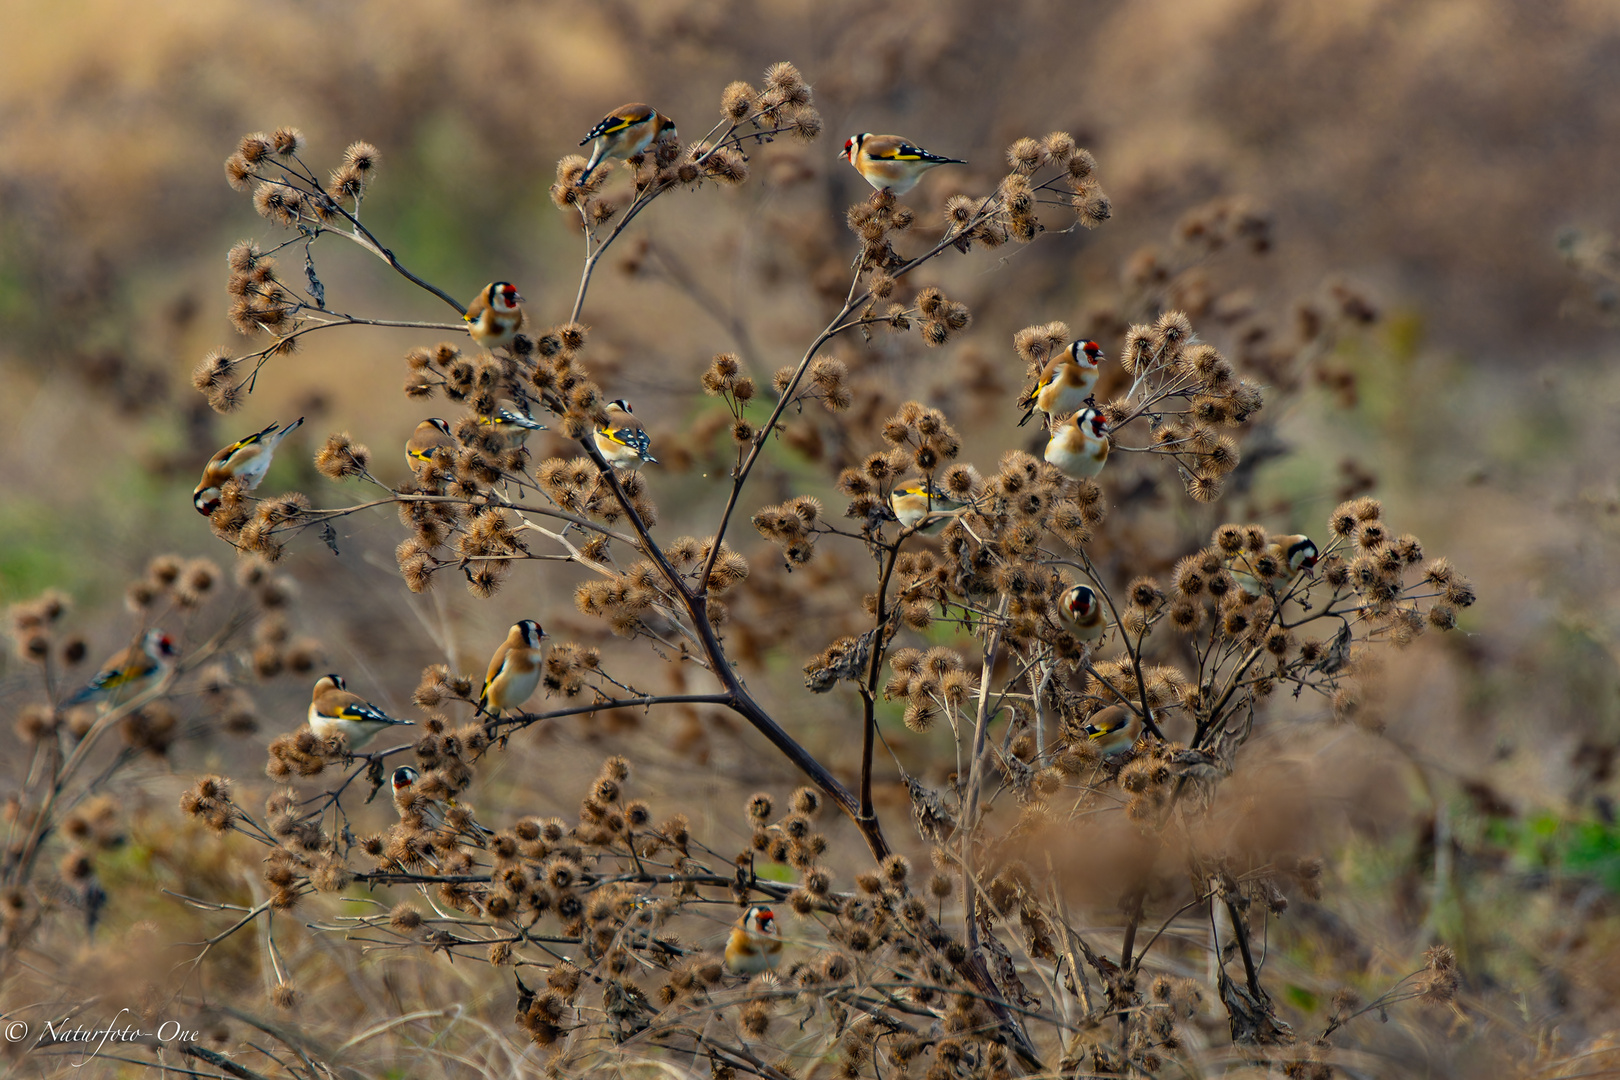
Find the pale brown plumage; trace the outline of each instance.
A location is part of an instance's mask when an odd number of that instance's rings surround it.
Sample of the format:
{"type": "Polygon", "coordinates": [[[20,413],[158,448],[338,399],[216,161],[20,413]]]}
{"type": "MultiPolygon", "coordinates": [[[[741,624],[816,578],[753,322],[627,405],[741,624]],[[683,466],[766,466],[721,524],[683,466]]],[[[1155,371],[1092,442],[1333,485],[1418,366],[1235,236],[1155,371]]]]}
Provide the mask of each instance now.
{"type": "Polygon", "coordinates": [[[542,657],[541,642],[545,634],[538,621],[527,619],[512,625],[506,638],[491,657],[479,703],[480,710],[497,716],[505,711],[518,708],[534,693],[540,677],[542,657]]]}
{"type": "Polygon", "coordinates": [[[236,479],[246,492],[256,489],[270,466],[273,454],[281,441],[305,421],[302,417],[278,431],[276,422],[216,452],[206,464],[201,480],[194,491],[194,506],[201,514],[208,515],[219,507],[221,489],[228,480],[236,479]]]}
{"type": "Polygon", "coordinates": [[[408,462],[413,470],[419,474],[441,450],[447,451],[443,456],[447,458],[455,449],[458,444],[447,422],[441,418],[434,417],[421,421],[405,445],[408,462]]]}
{"type": "Polygon", "coordinates": [[[849,138],[838,156],[848,161],[873,188],[880,191],[887,190],[900,197],[912,190],[927,171],[944,164],[966,164],[962,160],[942,156],[923,149],[896,135],[878,135],[867,132],[849,138]]]}
{"type": "Polygon", "coordinates": [[[511,345],[523,321],[522,304],[525,300],[511,283],[496,281],[487,286],[469,303],[464,319],[474,340],[487,351],[511,345]]]}
{"type": "Polygon", "coordinates": [[[783,947],[771,908],[755,905],[745,911],[730,931],[724,954],[727,969],[736,974],[758,974],[775,968],[780,961],[783,947]]]}
{"type": "Polygon", "coordinates": [[[1086,408],[1052,430],[1044,455],[1046,461],[1056,466],[1069,477],[1083,478],[1096,476],[1102,469],[1108,457],[1110,448],[1106,419],[1096,409],[1086,408]]]}
{"type": "Polygon", "coordinates": [[[1035,384],[1017,401],[1018,407],[1026,410],[1018,426],[1023,426],[1037,410],[1043,412],[1049,418],[1069,415],[1085,406],[1097,382],[1102,352],[1094,341],[1079,340],[1072,343],[1046,364],[1035,384]]]}

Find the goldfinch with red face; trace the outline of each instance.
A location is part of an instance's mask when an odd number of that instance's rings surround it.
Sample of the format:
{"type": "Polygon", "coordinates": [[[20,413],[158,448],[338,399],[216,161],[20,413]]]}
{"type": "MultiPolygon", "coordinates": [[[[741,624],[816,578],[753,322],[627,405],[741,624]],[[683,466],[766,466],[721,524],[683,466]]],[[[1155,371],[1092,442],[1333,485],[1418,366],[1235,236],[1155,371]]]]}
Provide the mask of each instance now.
{"type": "Polygon", "coordinates": [[[607,423],[595,431],[595,444],[605,459],[616,467],[631,467],[640,462],[655,464],[657,460],[650,452],[650,439],[643,426],[632,414],[630,404],[625,399],[615,399],[606,405],[607,423]]]}
{"type": "Polygon", "coordinates": [[[1070,415],[1087,404],[1098,379],[1102,351],[1095,341],[1081,340],[1072,343],[1061,353],[1048,362],[1034,385],[1018,402],[1018,406],[1026,410],[1018,426],[1024,426],[1037,409],[1049,417],[1070,415]]]}
{"type": "Polygon", "coordinates": [[[392,772],[391,783],[393,802],[402,822],[408,825],[415,824],[413,818],[418,819],[422,828],[432,831],[448,830],[478,846],[485,846],[496,833],[475,821],[469,808],[459,805],[454,798],[442,798],[428,793],[421,781],[420,773],[414,767],[402,766],[392,772]]]}
{"type": "Polygon", "coordinates": [[[204,516],[210,515],[220,504],[220,490],[227,481],[235,478],[247,492],[256,489],[270,466],[275,449],[284,438],[305,421],[301,418],[278,431],[279,424],[275,423],[216,452],[206,464],[201,480],[194,492],[194,507],[204,516]]]}
{"type": "Polygon", "coordinates": [[[345,734],[350,751],[357,750],[382,731],[392,726],[409,726],[414,722],[392,718],[357,695],[347,691],[344,679],[338,674],[326,674],[315,683],[308,712],[308,724],[317,737],[325,739],[337,734],[345,734]]]}
{"type": "Polygon", "coordinates": [[[481,426],[490,427],[503,438],[506,449],[514,449],[523,445],[532,432],[547,430],[546,425],[512,409],[502,406],[491,415],[478,417],[478,422],[481,426]]]}
{"type": "Polygon", "coordinates": [[[771,908],[756,905],[748,908],[730,931],[724,954],[725,964],[728,970],[738,975],[753,975],[774,969],[780,961],[783,947],[771,908]]]}
{"type": "Polygon", "coordinates": [[[420,422],[405,446],[408,463],[415,472],[420,473],[434,458],[441,449],[447,451],[446,458],[453,454],[458,444],[446,420],[435,417],[420,422]]]}
{"type": "Polygon", "coordinates": [[[1122,753],[1132,748],[1143,731],[1142,716],[1122,704],[1117,704],[1094,713],[1084,729],[1089,744],[1106,756],[1122,753]]]}
{"type": "Polygon", "coordinates": [[[593,127],[579,143],[582,147],[595,140],[590,160],[579,182],[584,183],[601,162],[610,158],[627,159],[646,150],[655,138],[677,138],[678,134],[674,123],[644,103],[628,103],[615,110],[593,127]]]}
{"type": "Polygon", "coordinates": [[[515,286],[507,282],[494,282],[484,288],[470,303],[463,318],[473,339],[486,351],[511,345],[523,321],[523,311],[521,305],[524,301],[515,286]]]}
{"type": "Polygon", "coordinates": [[[63,703],[67,706],[91,703],[111,708],[132,700],[162,682],[173,669],[173,660],[178,651],[172,639],[158,628],[145,631],[139,644],[115,653],[88,684],[63,703]]]}
{"type": "Polygon", "coordinates": [[[517,709],[534,693],[540,679],[542,658],[541,641],[546,636],[538,621],[526,619],[512,625],[506,638],[491,657],[479,702],[479,710],[496,717],[507,710],[517,709]]]}
{"type": "Polygon", "coordinates": [[[1063,623],[1076,639],[1083,642],[1098,642],[1104,635],[1107,626],[1101,601],[1093,589],[1085,584],[1077,584],[1066,590],[1060,599],[1058,611],[1063,623]]]}
{"type": "Polygon", "coordinates": [[[890,495],[890,507],[902,527],[909,528],[921,524],[917,531],[926,534],[939,533],[952,518],[953,513],[968,504],[951,498],[921,479],[914,479],[900,483],[890,495]]]}
{"type": "Polygon", "coordinates": [[[1076,479],[1096,476],[1102,469],[1108,457],[1110,448],[1106,419],[1095,408],[1085,408],[1052,430],[1044,455],[1045,460],[1054,465],[1067,475],[1076,479]]]}
{"type": "Polygon", "coordinates": [[[874,189],[891,191],[897,198],[911,191],[927,171],[945,164],[966,164],[963,160],[944,157],[919,148],[899,136],[863,133],[847,139],[843,150],[838,156],[848,161],[874,189]]]}
{"type": "Polygon", "coordinates": [[[1261,580],[1272,581],[1279,592],[1300,572],[1310,573],[1317,561],[1319,554],[1316,545],[1304,534],[1295,534],[1272,538],[1260,554],[1241,552],[1226,560],[1226,566],[1231,572],[1234,582],[1248,595],[1258,597],[1267,591],[1261,580]],[[1269,574],[1261,573],[1262,568],[1269,569],[1269,574]]]}

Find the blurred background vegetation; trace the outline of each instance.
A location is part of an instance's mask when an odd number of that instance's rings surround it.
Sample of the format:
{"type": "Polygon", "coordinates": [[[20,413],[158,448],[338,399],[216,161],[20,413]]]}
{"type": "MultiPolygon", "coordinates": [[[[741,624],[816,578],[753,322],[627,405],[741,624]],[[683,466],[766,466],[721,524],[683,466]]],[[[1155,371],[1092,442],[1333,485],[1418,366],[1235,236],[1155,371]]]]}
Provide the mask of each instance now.
{"type": "MultiPolygon", "coordinates": [[[[414,271],[464,299],[496,277],[517,282],[540,326],[565,320],[577,284],[581,238],[546,197],[556,160],[621,100],[651,101],[691,138],[708,128],[721,87],[787,58],[814,84],[826,137],[760,149],[747,187],[666,197],[638,222],[593,287],[591,370],[677,452],[653,488],[669,517],[709,522],[723,494],[727,452],[695,376],[713,352],[736,348],[760,376],[796,359],[848,279],[844,209],[867,189],[833,154],[848,133],[895,131],[973,164],[910,199],[928,217],[947,193],[992,184],[1011,139],[1068,129],[1098,157],[1115,216],[1097,232],[955,261],[936,277],[976,312],[972,331],[937,354],[886,337],[834,348],[860,375],[905,372],[911,394],[946,401],[988,466],[1001,446],[1021,370],[1007,343],[1016,327],[1051,319],[1108,330],[1124,272],[1173,247],[1178,221],[1215,199],[1235,200],[1270,218],[1272,251],[1218,254],[1178,301],[1263,351],[1296,300],[1350,282],[1383,316],[1330,358],[1355,383],[1309,384],[1269,421],[1293,454],[1262,466],[1225,517],[1317,528],[1347,488],[1371,488],[1395,521],[1473,577],[1480,596],[1456,633],[1386,656],[1374,730],[1332,729],[1274,739],[1340,740],[1366,776],[1337,790],[1322,843],[1337,902],[1302,914],[1282,958],[1299,1016],[1320,1014],[1332,989],[1311,972],[1352,966],[1376,989],[1434,939],[1456,946],[1466,991],[1446,1038],[1396,1024],[1369,1038],[1425,1075],[1558,1074],[1561,1060],[1597,1049],[1620,1013],[1620,849],[1613,764],[1620,749],[1620,352],[1612,229],[1620,229],[1620,7],[1603,0],[937,0],[889,3],[688,0],[289,3],[275,4],[18,0],[0,37],[0,351],[0,602],[62,588],[97,658],[128,639],[121,589],[160,550],[227,558],[187,499],[209,452],[270,420],[311,417],[266,484],[332,498],[308,460],[328,429],[372,445],[385,480],[406,475],[397,448],[424,413],[398,393],[404,349],[437,339],[416,331],[333,331],[271,366],[241,414],[218,418],[187,383],[198,358],[235,337],[225,317],[224,252],[237,238],[274,239],[219,168],[243,132],[296,124],[323,165],[356,138],[376,144],[384,162],[365,209],[368,223],[414,271]]],[[[602,632],[572,611],[572,580],[523,576],[486,604],[450,588],[412,598],[392,569],[393,515],[352,519],[335,555],[309,541],[289,556],[301,627],[380,704],[404,711],[421,665],[448,659],[470,672],[512,619],[537,614],[554,633],[585,640],[602,632]]],[[[735,791],[796,781],[748,732],[695,712],[682,722],[557,725],[548,753],[571,771],[548,797],[565,809],[603,754],[638,746],[649,792],[725,792],[710,842],[745,836],[735,791]]],[[[102,873],[115,898],[127,882],[206,894],[210,843],[180,826],[174,798],[199,771],[258,776],[264,733],[201,738],[146,763],[120,799],[132,841],[102,873]]],[[[318,255],[331,306],[360,316],[443,320],[444,307],[363,254],[328,244],[318,255]]],[[[198,916],[153,893],[110,907],[98,943],[154,922],[160,942],[201,939],[198,916]]],[[[300,677],[267,685],[258,704],[268,733],[299,724],[308,694],[300,677]]],[[[846,767],[816,699],[782,705],[809,743],[846,767]]],[[[37,694],[33,669],[8,654],[0,663],[7,707],[37,694]]],[[[769,647],[751,660],[792,687],[803,656],[769,647]]],[[[498,782],[525,791],[538,781],[509,761],[498,782]]],[[[759,482],[746,508],[788,495],[759,482]]]]}

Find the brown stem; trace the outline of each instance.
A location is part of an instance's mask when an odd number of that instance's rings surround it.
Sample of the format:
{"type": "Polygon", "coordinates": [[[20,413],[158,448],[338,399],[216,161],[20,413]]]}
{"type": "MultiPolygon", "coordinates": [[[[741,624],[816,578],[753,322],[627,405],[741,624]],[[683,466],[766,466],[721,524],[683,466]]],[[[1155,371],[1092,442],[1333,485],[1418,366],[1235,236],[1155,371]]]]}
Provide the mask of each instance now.
{"type": "Polygon", "coordinates": [[[1135,939],[1143,912],[1146,886],[1139,886],[1133,892],[1129,901],[1129,914],[1121,950],[1121,967],[1127,971],[1131,968],[1135,939]]]}
{"type": "Polygon", "coordinates": [[[715,546],[697,578],[698,593],[706,592],[708,580],[719,551],[719,543],[724,537],[741,492],[769,437],[782,414],[792,400],[794,392],[819,349],[842,329],[841,322],[853,309],[853,303],[847,302],[838,314],[817,337],[805,353],[766,421],[755,434],[749,453],[734,475],[732,488],[715,535],[715,546]]]}
{"type": "Polygon", "coordinates": [[[1257,969],[1255,965],[1250,945],[1247,924],[1233,901],[1224,901],[1229,914],[1239,946],[1240,953],[1244,964],[1248,989],[1257,1000],[1266,1001],[1267,997],[1260,985],[1257,969]]]}
{"type": "MultiPolygon", "coordinates": [[[[603,458],[591,434],[578,440],[610,485],[619,504],[640,540],[641,551],[658,566],[661,575],[687,608],[695,632],[714,673],[727,691],[726,706],[744,718],[821,789],[856,825],[876,861],[887,857],[891,851],[875,817],[863,816],[859,799],[807,750],[797,742],[752,698],[737,676],[707,614],[707,595],[688,586],[669,562],[626,495],[612,466],[603,458]]],[[[719,552],[720,540],[716,536],[710,559],[719,552]]]]}
{"type": "Polygon", "coordinates": [[[999,651],[1009,598],[1003,593],[996,617],[996,622],[985,650],[967,793],[968,802],[961,819],[964,926],[967,955],[959,970],[983,992],[1012,1048],[1024,1062],[1037,1070],[1041,1068],[1039,1061],[1008,1009],[990,974],[980,943],[975,913],[977,883],[973,876],[972,843],[978,809],[982,765],[990,715],[988,690],[995,658],[999,651]]]}
{"type": "Polygon", "coordinates": [[[860,786],[860,802],[862,815],[869,818],[875,816],[872,800],[871,787],[876,728],[875,713],[875,694],[887,641],[886,626],[889,618],[886,601],[887,590],[900,546],[898,541],[890,550],[880,577],[874,622],[874,638],[865,685],[861,689],[863,708],[863,753],[860,786]]]}
{"type": "MultiPolygon", "coordinates": [[[[837,334],[868,320],[858,320],[847,324],[842,321],[873,296],[869,291],[856,295],[861,274],[867,266],[863,256],[843,306],[805,353],[768,419],[755,435],[748,457],[738,469],[733,481],[733,486],[716,533],[716,542],[723,539],[742,489],[748,478],[777,422],[791,400],[811,361],[822,346],[837,334]]],[[[894,269],[891,277],[898,280],[953,246],[962,234],[948,234],[926,252],[894,269]]],[[[996,197],[987,195],[967,228],[977,224],[989,216],[987,210],[996,197]]],[[[705,590],[714,561],[713,552],[698,577],[699,591],[705,590]]]]}

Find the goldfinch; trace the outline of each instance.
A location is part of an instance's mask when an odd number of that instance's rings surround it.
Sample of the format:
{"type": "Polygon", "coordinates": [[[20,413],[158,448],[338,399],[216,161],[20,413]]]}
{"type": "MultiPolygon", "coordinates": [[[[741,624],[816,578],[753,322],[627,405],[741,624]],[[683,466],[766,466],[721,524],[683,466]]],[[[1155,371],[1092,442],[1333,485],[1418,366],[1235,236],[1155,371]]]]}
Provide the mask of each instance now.
{"type": "Polygon", "coordinates": [[[414,767],[402,766],[392,772],[391,781],[393,802],[402,822],[410,823],[412,817],[419,818],[422,827],[432,831],[449,830],[479,846],[485,846],[495,833],[474,820],[469,809],[458,804],[454,798],[439,798],[424,791],[419,783],[421,774],[414,767]]]}
{"type": "Polygon", "coordinates": [[[1296,574],[1303,571],[1308,573],[1315,565],[1319,554],[1316,545],[1304,534],[1296,534],[1273,538],[1259,555],[1243,551],[1225,560],[1235,582],[1246,594],[1258,597],[1267,591],[1261,580],[1277,580],[1279,588],[1291,582],[1296,574]],[[1262,557],[1270,557],[1270,575],[1261,574],[1262,557]]]}
{"type": "Polygon", "coordinates": [[[337,734],[345,734],[350,751],[356,750],[371,740],[375,735],[391,726],[412,725],[412,721],[395,719],[346,689],[346,683],[340,675],[327,673],[314,684],[307,722],[317,737],[325,739],[337,734]]]}
{"type": "Polygon", "coordinates": [[[1100,473],[1109,455],[1110,443],[1107,431],[1107,422],[1101,413],[1092,408],[1085,408],[1052,430],[1044,455],[1044,459],[1072,478],[1092,477],[1100,473]]]}
{"type": "Polygon", "coordinates": [[[68,706],[92,703],[111,708],[133,699],[162,682],[173,669],[173,660],[178,651],[172,639],[160,629],[149,629],[138,644],[121,650],[108,660],[92,680],[63,703],[68,706]]]}
{"type": "Polygon", "coordinates": [[[1017,406],[1026,410],[1018,426],[1024,426],[1037,409],[1049,417],[1071,414],[1086,405],[1096,384],[1103,353],[1095,341],[1079,340],[1072,343],[1061,353],[1048,362],[1033,387],[1018,401],[1017,406]]]}
{"type": "Polygon", "coordinates": [[[911,191],[927,171],[944,164],[966,164],[963,160],[944,157],[916,147],[900,136],[863,133],[847,139],[843,150],[838,156],[848,161],[874,189],[891,191],[897,197],[911,191]]]}
{"type": "Polygon", "coordinates": [[[542,658],[541,641],[546,636],[538,621],[526,619],[512,625],[506,638],[496,650],[490,661],[479,701],[479,710],[497,716],[507,710],[518,709],[534,692],[540,679],[542,658]]]}
{"type": "Polygon", "coordinates": [[[470,303],[463,318],[473,339],[486,351],[492,351],[496,348],[511,345],[523,320],[522,304],[524,299],[513,284],[498,281],[486,286],[470,303]]]}
{"type": "Polygon", "coordinates": [[[655,138],[677,138],[678,133],[673,122],[644,103],[628,103],[615,110],[593,127],[579,143],[582,147],[595,140],[590,160],[579,182],[584,183],[602,161],[610,158],[627,159],[646,150],[655,138]]]}
{"type": "Polygon", "coordinates": [[[507,449],[514,449],[523,445],[532,432],[547,430],[545,425],[512,409],[502,406],[491,415],[478,417],[478,424],[491,428],[503,437],[507,449]]]}
{"type": "Polygon", "coordinates": [[[1102,606],[1093,588],[1083,584],[1077,584],[1065,591],[1059,602],[1059,614],[1064,624],[1078,641],[1098,641],[1103,637],[1107,626],[1102,606]]]}
{"type": "Polygon", "coordinates": [[[275,423],[216,452],[206,464],[201,480],[194,492],[194,506],[200,514],[209,515],[220,505],[220,490],[226,482],[235,478],[247,492],[256,489],[270,466],[275,449],[284,438],[304,422],[304,417],[277,431],[279,424],[275,423]]]}
{"type": "Polygon", "coordinates": [[[1123,704],[1117,704],[1103,709],[1092,715],[1084,729],[1088,742],[1106,756],[1122,753],[1132,748],[1142,733],[1143,727],[1141,716],[1123,704]]]}
{"type": "Polygon", "coordinates": [[[421,421],[405,445],[408,463],[414,471],[420,473],[433,459],[439,450],[444,449],[453,454],[458,444],[447,421],[441,418],[434,417],[421,421]]]}
{"type": "Polygon", "coordinates": [[[910,528],[926,521],[917,531],[926,534],[939,533],[951,519],[953,513],[968,504],[951,498],[921,479],[914,479],[900,483],[890,495],[890,507],[903,528],[910,528]]]}
{"type": "Polygon", "coordinates": [[[606,460],[617,467],[629,467],[639,462],[654,464],[658,463],[650,450],[650,440],[641,423],[633,416],[629,403],[623,399],[615,399],[606,405],[607,423],[595,431],[595,444],[606,460]]]}
{"type": "Polygon", "coordinates": [[[771,908],[756,905],[748,908],[731,929],[725,949],[724,957],[726,968],[734,974],[753,975],[774,969],[780,961],[783,948],[771,908]]]}

